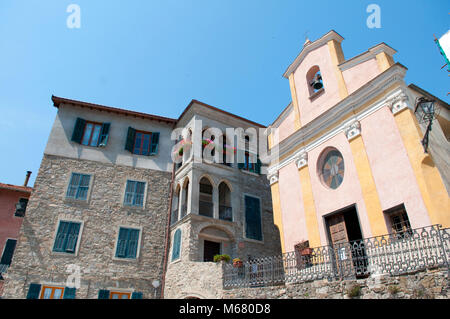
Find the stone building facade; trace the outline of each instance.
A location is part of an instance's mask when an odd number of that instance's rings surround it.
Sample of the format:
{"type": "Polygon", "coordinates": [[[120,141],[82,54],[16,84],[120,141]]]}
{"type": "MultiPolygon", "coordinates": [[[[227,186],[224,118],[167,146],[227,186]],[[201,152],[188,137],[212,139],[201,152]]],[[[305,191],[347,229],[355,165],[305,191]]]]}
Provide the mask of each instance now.
{"type": "Polygon", "coordinates": [[[161,281],[164,259],[168,205],[167,199],[170,195],[171,169],[168,153],[171,128],[175,120],[139,114],[68,100],[52,98],[58,111],[34,186],[35,190],[28,205],[28,210],[21,231],[14,261],[7,275],[4,298],[40,298],[44,297],[91,298],[152,298],[159,295],[160,286],[155,292],[152,282],[156,280],[161,281]],[[129,135],[129,127],[141,131],[159,133],[159,151],[150,156],[133,154],[124,148],[129,135]],[[88,135],[89,123],[109,123],[105,146],[96,145],[92,136],[88,146],[73,140],[79,118],[85,121],[84,136],[88,135]],[[128,187],[138,183],[143,187],[134,193],[128,187]],[[70,227],[70,231],[64,232],[64,226],[70,227]],[[131,195],[133,202],[126,200],[131,195]],[[74,291],[72,285],[78,285],[74,291]]]}
{"type": "MultiPolygon", "coordinates": [[[[235,160],[228,162],[221,156],[210,163],[203,161],[196,161],[195,149],[186,147],[183,151],[183,156],[175,172],[170,233],[171,243],[164,295],[168,298],[183,298],[193,296],[205,298],[217,298],[222,284],[217,282],[209,289],[204,289],[212,277],[217,278],[217,266],[211,258],[217,254],[225,254],[245,261],[268,255],[277,255],[281,253],[278,231],[273,222],[272,205],[271,201],[269,183],[265,175],[258,169],[239,164],[235,153],[235,160]],[[249,202],[256,200],[259,205],[257,211],[260,221],[260,235],[251,233],[249,202]],[[193,280],[192,269],[198,269],[204,280],[193,280]]],[[[183,138],[196,140],[196,134],[202,134],[202,139],[207,135],[203,132],[209,128],[217,128],[213,136],[215,145],[238,145],[238,139],[251,132],[258,134],[264,131],[264,127],[244,119],[235,117],[195,101],[190,105],[177,124],[178,128],[183,127],[188,134],[183,138]],[[230,128],[234,130],[240,128],[232,137],[227,132],[230,128]]],[[[202,157],[208,150],[203,150],[202,157]]]]}

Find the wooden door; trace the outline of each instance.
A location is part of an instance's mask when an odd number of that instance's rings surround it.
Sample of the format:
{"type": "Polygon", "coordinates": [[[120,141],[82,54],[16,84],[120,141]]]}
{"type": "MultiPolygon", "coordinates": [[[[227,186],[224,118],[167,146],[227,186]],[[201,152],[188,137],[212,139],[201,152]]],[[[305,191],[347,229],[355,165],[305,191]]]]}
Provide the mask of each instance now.
{"type": "Polygon", "coordinates": [[[336,269],[338,276],[342,278],[354,273],[352,260],[351,247],[349,243],[348,235],[347,230],[345,223],[344,214],[340,213],[328,217],[328,226],[331,243],[334,255],[336,269]]]}

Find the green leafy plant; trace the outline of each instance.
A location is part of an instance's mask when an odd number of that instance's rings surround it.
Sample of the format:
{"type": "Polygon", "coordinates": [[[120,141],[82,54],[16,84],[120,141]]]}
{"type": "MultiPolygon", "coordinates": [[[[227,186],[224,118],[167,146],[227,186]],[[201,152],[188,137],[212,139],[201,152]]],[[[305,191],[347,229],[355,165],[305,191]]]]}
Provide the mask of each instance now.
{"type": "Polygon", "coordinates": [[[232,259],[231,258],[230,256],[225,254],[220,254],[222,255],[215,255],[213,259],[215,261],[213,262],[218,262],[223,261],[228,262],[232,259]]]}
{"type": "Polygon", "coordinates": [[[347,291],[347,293],[348,297],[352,298],[359,297],[361,294],[361,286],[357,284],[355,285],[354,285],[350,288],[347,291]]]}
{"type": "Polygon", "coordinates": [[[388,290],[391,295],[395,295],[399,293],[401,291],[399,287],[395,285],[392,285],[388,287],[388,290]]]}

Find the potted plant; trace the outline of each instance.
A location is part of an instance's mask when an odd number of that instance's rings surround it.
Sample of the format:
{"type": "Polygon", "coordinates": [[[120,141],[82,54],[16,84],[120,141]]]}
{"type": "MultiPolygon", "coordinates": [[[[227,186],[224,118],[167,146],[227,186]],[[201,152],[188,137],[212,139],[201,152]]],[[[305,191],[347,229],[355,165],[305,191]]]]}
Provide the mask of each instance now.
{"type": "Polygon", "coordinates": [[[229,262],[231,258],[230,256],[225,254],[220,254],[222,255],[216,255],[213,257],[213,261],[215,262],[219,262],[223,261],[225,262],[229,262]]]}
{"type": "Polygon", "coordinates": [[[233,261],[233,266],[239,268],[237,267],[242,267],[243,265],[243,263],[241,259],[239,258],[234,258],[233,261]]]}

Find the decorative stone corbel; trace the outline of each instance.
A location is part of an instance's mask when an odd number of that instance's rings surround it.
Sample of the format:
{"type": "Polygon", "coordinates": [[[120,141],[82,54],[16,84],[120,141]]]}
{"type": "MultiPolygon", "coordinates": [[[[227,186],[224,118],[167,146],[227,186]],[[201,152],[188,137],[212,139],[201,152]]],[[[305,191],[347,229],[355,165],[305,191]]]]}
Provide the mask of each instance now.
{"type": "Polygon", "coordinates": [[[308,154],[307,152],[303,150],[296,156],[295,162],[298,169],[302,168],[303,167],[308,165],[308,154]]]}
{"type": "Polygon", "coordinates": [[[278,171],[274,171],[276,172],[269,173],[267,177],[270,183],[270,185],[272,185],[278,182],[279,176],[278,171]]]}
{"type": "Polygon", "coordinates": [[[349,141],[358,136],[361,134],[361,125],[359,121],[355,119],[347,126],[345,130],[345,134],[347,138],[349,141]]]}
{"type": "Polygon", "coordinates": [[[404,109],[408,107],[407,100],[408,100],[408,96],[404,93],[403,92],[399,94],[388,100],[387,103],[391,111],[394,115],[404,109]]]}

